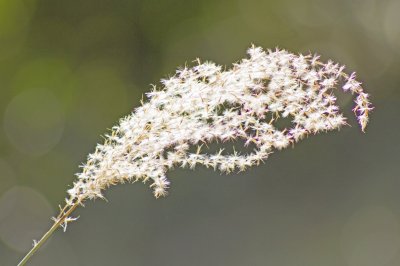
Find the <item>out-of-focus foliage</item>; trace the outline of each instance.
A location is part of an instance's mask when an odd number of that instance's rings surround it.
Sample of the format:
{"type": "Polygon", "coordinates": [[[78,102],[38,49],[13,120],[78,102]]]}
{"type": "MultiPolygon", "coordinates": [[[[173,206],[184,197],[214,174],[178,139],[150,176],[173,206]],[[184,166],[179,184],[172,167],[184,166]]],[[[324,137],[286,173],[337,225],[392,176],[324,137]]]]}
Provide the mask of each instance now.
{"type": "MultiPolygon", "coordinates": [[[[32,238],[38,238],[51,223],[49,217],[56,214],[58,205],[65,196],[65,190],[72,182],[79,165],[111,126],[138,105],[143,93],[154,83],[174,72],[177,66],[191,63],[197,57],[228,65],[244,56],[245,49],[252,43],[268,48],[280,47],[295,52],[319,52],[324,59],[333,58],[357,72],[376,107],[366,134],[360,134],[355,127],[311,138],[296,148],[274,154],[265,165],[239,175],[221,176],[205,169],[172,171],[169,175],[174,185],[170,196],[161,200],[153,199],[146,186],[119,186],[108,192],[109,203],[97,202],[80,210],[83,218],[62,235],[60,231],[41,253],[32,260],[32,265],[326,265],[398,265],[400,261],[399,161],[400,71],[400,2],[396,0],[304,0],[300,1],[222,0],[211,1],[155,0],[113,1],[99,0],[69,1],[33,0],[0,0],[0,214],[0,265],[14,265],[31,244],[32,238]]],[[[353,105],[343,96],[346,108],[353,105]]]]}

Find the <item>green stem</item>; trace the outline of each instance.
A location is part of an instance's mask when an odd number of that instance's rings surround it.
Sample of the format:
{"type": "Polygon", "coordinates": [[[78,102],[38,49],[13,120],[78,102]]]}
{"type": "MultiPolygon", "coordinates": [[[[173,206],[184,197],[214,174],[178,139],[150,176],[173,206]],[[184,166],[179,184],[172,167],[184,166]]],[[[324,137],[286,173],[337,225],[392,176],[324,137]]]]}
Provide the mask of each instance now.
{"type": "Polygon", "coordinates": [[[76,208],[79,204],[79,202],[77,202],[73,205],[64,213],[63,212],[66,208],[63,209],[61,214],[57,220],[52,226],[42,237],[33,247],[25,256],[19,263],[17,266],[21,266],[25,265],[28,260],[36,253],[36,251],[40,249],[40,248],[58,228],[59,226],[65,222],[65,221],[69,216],[76,208]]]}

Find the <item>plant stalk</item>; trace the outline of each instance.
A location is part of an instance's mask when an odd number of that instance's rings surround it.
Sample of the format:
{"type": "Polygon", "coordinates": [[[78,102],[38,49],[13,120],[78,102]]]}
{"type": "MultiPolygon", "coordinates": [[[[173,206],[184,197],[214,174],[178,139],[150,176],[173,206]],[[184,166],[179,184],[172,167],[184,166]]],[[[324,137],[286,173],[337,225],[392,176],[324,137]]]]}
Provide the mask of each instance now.
{"type": "Polygon", "coordinates": [[[57,220],[52,226],[32,248],[19,263],[17,266],[21,266],[25,265],[28,260],[32,257],[49,238],[65,221],[74,210],[78,207],[79,203],[80,202],[76,202],[76,203],[68,208],[64,207],[61,212],[57,220]],[[66,210],[65,212],[63,211],[66,210]]]}

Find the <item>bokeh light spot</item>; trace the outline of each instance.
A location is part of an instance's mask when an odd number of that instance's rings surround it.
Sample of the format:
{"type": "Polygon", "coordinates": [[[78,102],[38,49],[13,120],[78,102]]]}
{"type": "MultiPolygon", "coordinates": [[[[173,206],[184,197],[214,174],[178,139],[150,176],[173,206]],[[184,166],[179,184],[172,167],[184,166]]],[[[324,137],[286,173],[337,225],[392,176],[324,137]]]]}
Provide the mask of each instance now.
{"type": "Polygon", "coordinates": [[[15,173],[14,171],[8,163],[4,160],[0,158],[0,184],[1,182],[0,189],[0,198],[2,194],[10,188],[15,185],[16,182],[15,177],[15,173]]]}
{"type": "Polygon", "coordinates": [[[53,213],[52,208],[46,199],[39,192],[27,187],[13,187],[5,193],[0,199],[0,239],[11,248],[21,252],[26,252],[32,245],[32,240],[40,237],[48,228],[51,222],[49,218],[53,213]]]}
{"type": "Polygon", "coordinates": [[[64,117],[60,102],[50,91],[43,89],[32,89],[23,92],[16,96],[9,104],[5,113],[4,121],[4,125],[7,136],[11,144],[20,151],[27,154],[39,156],[44,154],[51,150],[60,140],[64,127],[64,117]]]}

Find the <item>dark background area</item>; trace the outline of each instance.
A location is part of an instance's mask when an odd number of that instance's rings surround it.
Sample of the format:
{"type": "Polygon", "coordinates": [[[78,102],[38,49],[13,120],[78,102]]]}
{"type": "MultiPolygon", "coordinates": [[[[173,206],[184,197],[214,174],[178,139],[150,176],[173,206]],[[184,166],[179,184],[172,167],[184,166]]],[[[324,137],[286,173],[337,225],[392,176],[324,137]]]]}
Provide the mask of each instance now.
{"type": "Polygon", "coordinates": [[[169,197],[155,200],[148,185],[136,184],[117,185],[106,192],[107,201],[89,202],[75,213],[80,219],[69,226],[66,234],[59,230],[29,265],[204,265],[343,266],[389,266],[400,265],[400,133],[400,75],[400,0],[344,0],[264,1],[256,0],[218,1],[157,0],[127,1],[86,0],[82,1],[17,0],[1,0],[0,7],[0,265],[14,265],[51,224],[50,217],[56,215],[78,168],[109,128],[139,105],[142,94],[185,63],[189,64],[198,57],[228,66],[244,57],[246,49],[253,43],[266,48],[280,47],[295,52],[318,52],[324,60],[331,58],[347,66],[348,72],[357,71],[376,108],[366,134],[360,132],[351,113],[352,103],[350,98],[342,97],[342,105],[352,126],[339,131],[310,137],[295,147],[274,154],[262,165],[244,173],[225,176],[202,168],[194,170],[179,169],[169,172],[172,185],[169,197]]]}

